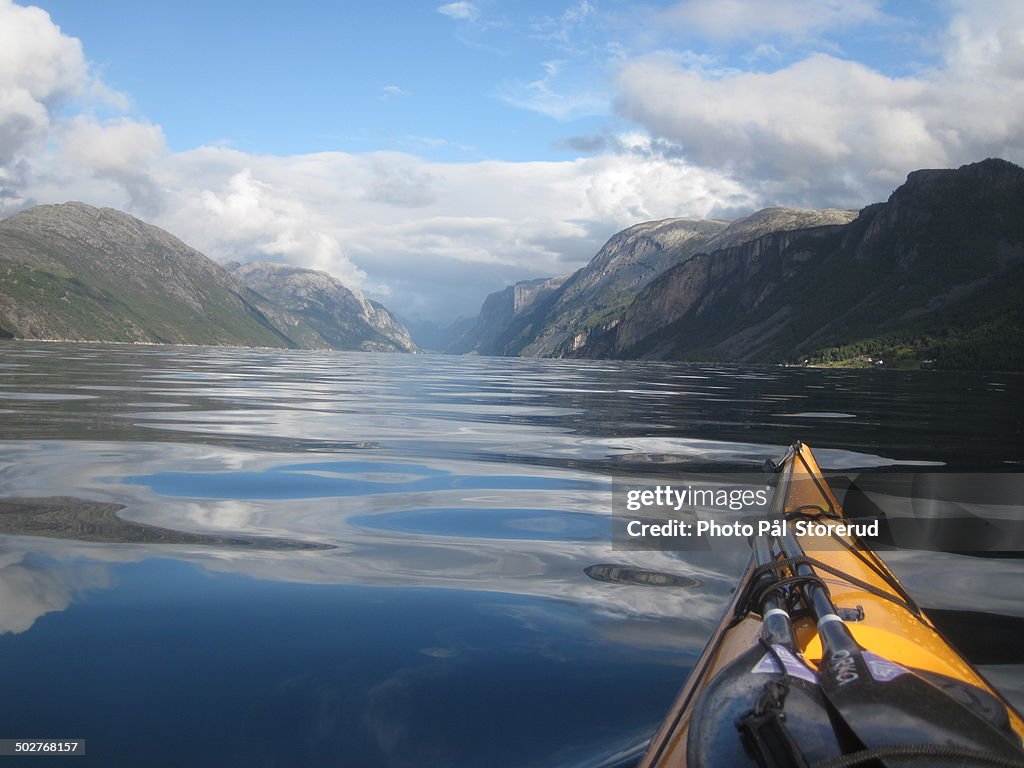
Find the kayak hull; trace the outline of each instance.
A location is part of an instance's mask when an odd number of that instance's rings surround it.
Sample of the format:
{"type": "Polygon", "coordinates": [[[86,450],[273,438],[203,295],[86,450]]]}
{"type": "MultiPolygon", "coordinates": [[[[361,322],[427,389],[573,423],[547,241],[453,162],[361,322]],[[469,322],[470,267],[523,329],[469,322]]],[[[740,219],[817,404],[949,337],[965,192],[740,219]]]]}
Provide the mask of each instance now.
{"type": "MultiPolygon", "coordinates": [[[[1024,739],[1024,720],[956,649],[948,642],[912,600],[880,557],[854,536],[826,537],[806,535],[797,537],[807,556],[823,565],[813,570],[827,585],[838,611],[851,619],[845,622],[861,647],[943,685],[976,692],[984,704],[999,709],[1004,729],[1024,739]]],[[[722,619],[649,746],[640,768],[698,768],[687,762],[687,747],[692,723],[703,695],[725,668],[758,646],[762,625],[761,617],[753,612],[736,621],[756,565],[750,561],[722,619]]],[[[849,522],[823,477],[809,447],[798,443],[782,465],[775,509],[788,515],[813,515],[820,510],[831,522],[849,522]]],[[[814,671],[822,661],[822,647],[815,622],[810,616],[793,617],[797,648],[814,671]]]]}

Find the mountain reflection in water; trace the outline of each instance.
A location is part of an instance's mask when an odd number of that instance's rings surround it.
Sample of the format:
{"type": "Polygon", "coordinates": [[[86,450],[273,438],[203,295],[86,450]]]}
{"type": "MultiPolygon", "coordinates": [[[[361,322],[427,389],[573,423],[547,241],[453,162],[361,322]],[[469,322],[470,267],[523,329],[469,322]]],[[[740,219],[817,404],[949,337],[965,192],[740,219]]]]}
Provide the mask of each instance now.
{"type": "MultiPolygon", "coordinates": [[[[714,366],[6,342],[0,345],[0,673],[7,693],[0,702],[3,737],[85,737],[89,753],[75,765],[597,766],[618,764],[641,751],[718,619],[743,563],[742,553],[614,552],[609,545],[611,474],[675,477],[682,469],[754,471],[798,437],[812,445],[823,464],[835,469],[930,466],[968,471],[1020,467],[1022,377],[962,373],[814,370],[714,366]]],[[[903,551],[889,558],[916,598],[965,638],[988,622],[1008,638],[1021,621],[1021,560],[903,551]]],[[[996,653],[965,647],[1008,694],[1021,702],[1024,653],[1007,640],[996,653]]]]}

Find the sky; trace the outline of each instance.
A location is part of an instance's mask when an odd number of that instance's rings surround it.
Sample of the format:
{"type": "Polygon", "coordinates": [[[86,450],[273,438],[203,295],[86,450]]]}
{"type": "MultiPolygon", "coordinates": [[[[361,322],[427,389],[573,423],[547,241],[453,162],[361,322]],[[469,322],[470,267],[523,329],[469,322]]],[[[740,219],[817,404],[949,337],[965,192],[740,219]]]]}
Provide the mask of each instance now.
{"type": "Polygon", "coordinates": [[[1014,0],[924,2],[869,0],[674,0],[640,3],[625,0],[398,2],[137,2],[133,0],[42,0],[36,5],[0,0],[0,217],[37,204],[74,200],[119,208],[164,228],[216,260],[271,260],[325,270],[410,319],[446,322],[476,313],[485,295],[520,279],[568,273],[584,265],[611,234],[638,222],[679,216],[733,218],[767,206],[858,208],[886,198],[912,169],[956,166],[994,156],[1024,163],[1024,3],[1014,0]]]}

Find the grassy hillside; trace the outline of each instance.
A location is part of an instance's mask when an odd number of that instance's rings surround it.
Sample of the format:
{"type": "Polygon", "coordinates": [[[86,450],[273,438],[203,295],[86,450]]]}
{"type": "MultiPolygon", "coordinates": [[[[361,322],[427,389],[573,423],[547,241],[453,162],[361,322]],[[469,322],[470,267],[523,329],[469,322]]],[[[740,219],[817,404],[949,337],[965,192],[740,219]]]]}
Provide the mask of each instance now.
{"type": "Polygon", "coordinates": [[[163,231],[116,211],[75,204],[41,206],[0,222],[0,327],[8,337],[84,340],[137,341],[223,345],[295,346],[294,342],[270,322],[254,295],[213,262],[163,231]]]}

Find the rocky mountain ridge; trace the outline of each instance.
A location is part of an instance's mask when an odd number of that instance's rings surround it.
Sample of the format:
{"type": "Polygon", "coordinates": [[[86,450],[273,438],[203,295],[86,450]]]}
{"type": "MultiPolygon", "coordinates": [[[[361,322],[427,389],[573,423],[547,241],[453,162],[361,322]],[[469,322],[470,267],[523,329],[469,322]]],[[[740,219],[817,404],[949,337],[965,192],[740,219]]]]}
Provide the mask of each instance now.
{"type": "MultiPolygon", "coordinates": [[[[301,318],[239,281],[219,265],[169,233],[121,211],[75,202],[34,207],[0,221],[0,337],[181,344],[333,348],[337,339],[328,340],[301,318]]],[[[381,307],[371,308],[369,314],[401,337],[381,307]]]]}
{"type": "Polygon", "coordinates": [[[359,291],[350,289],[328,273],[294,266],[269,262],[251,262],[244,264],[227,265],[229,272],[244,284],[300,320],[315,332],[328,348],[343,350],[417,352],[417,348],[405,327],[379,302],[369,300],[359,291]]]}
{"type": "Polygon", "coordinates": [[[734,221],[676,218],[638,224],[613,235],[586,266],[569,276],[555,279],[561,283],[553,285],[542,279],[517,283],[523,287],[542,285],[553,287],[532,301],[528,311],[509,309],[511,286],[486,298],[474,329],[448,351],[454,353],[475,352],[481,354],[547,356],[573,356],[594,335],[599,335],[618,322],[639,293],[668,270],[698,253],[752,240],[767,232],[849,222],[856,216],[855,212],[831,209],[805,210],[769,208],[734,221]]]}
{"type": "Polygon", "coordinates": [[[1024,170],[1006,161],[992,159],[955,169],[914,171],[886,202],[866,206],[852,222],[765,234],[748,242],[697,255],[672,268],[646,287],[621,317],[572,351],[575,356],[763,362],[805,361],[821,363],[854,362],[939,366],[1021,369],[1024,363],[1024,170]]]}

